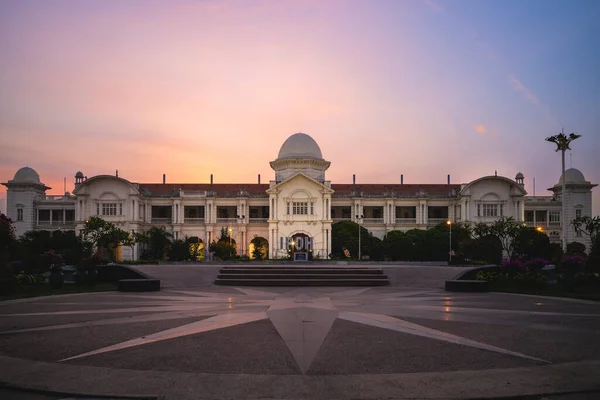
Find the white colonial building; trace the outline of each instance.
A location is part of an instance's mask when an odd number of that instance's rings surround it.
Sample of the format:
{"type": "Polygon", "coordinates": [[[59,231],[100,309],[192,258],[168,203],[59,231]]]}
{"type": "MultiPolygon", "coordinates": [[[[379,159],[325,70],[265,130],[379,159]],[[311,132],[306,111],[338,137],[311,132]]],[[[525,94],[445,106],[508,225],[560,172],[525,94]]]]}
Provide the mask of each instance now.
{"type": "MultiPolygon", "coordinates": [[[[273,258],[286,256],[291,242],[318,257],[325,258],[331,253],[331,225],[337,221],[350,220],[361,224],[377,237],[383,238],[387,232],[394,230],[425,229],[447,220],[454,222],[489,223],[503,216],[543,229],[553,241],[559,242],[561,226],[579,216],[591,216],[592,190],[596,185],[586,181],[580,171],[573,169],[566,170],[566,194],[561,193],[561,178],[555,186],[549,189],[554,195],[528,197],[524,187],[524,176],[519,172],[514,179],[495,175],[485,176],[465,184],[444,184],[404,184],[402,178],[400,184],[333,184],[325,178],[330,162],[325,160],[318,145],[309,135],[298,133],[291,136],[284,142],[276,159],[270,163],[276,178],[267,184],[256,183],[223,184],[211,183],[183,184],[161,183],[135,183],[114,175],[101,175],[88,178],[78,171],[72,195],[48,196],[45,192],[50,189],[42,183],[37,172],[28,167],[21,168],[7,184],[7,215],[13,219],[18,236],[33,229],[67,229],[79,232],[89,217],[99,216],[130,232],[143,232],[154,226],[165,226],[177,240],[192,236],[207,244],[218,239],[222,228],[226,228],[237,243],[239,253],[251,255],[253,238],[259,237],[268,241],[268,257],[273,258]],[[560,218],[563,196],[566,202],[566,218],[560,218]]],[[[579,241],[586,244],[586,238],[577,235],[569,224],[566,242],[579,241]]],[[[123,259],[136,259],[137,249],[122,248],[123,259]]]]}

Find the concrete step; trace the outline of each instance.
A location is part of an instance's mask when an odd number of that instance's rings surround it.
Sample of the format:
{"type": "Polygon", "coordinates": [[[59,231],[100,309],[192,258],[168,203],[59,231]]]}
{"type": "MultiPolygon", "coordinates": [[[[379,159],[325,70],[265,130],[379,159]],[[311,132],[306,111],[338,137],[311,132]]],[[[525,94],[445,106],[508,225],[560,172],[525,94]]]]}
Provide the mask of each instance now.
{"type": "Polygon", "coordinates": [[[304,274],[308,273],[313,274],[350,274],[373,275],[382,274],[383,270],[379,268],[297,268],[287,268],[274,267],[270,268],[222,268],[219,273],[224,274],[262,274],[283,273],[291,275],[296,274],[304,274]]]}
{"type": "Polygon", "coordinates": [[[389,286],[389,280],[385,279],[371,279],[367,278],[355,279],[305,279],[283,278],[259,279],[245,278],[247,279],[237,279],[217,278],[214,283],[218,285],[235,286],[313,286],[389,286]]]}
{"type": "Polygon", "coordinates": [[[307,280],[312,279],[329,279],[333,280],[348,279],[380,279],[387,280],[388,276],[381,274],[327,274],[305,273],[301,274],[297,273],[293,274],[279,273],[261,273],[259,274],[255,273],[251,274],[241,273],[227,273],[225,274],[219,274],[217,279],[276,279],[280,278],[291,279],[303,279],[307,280]]]}

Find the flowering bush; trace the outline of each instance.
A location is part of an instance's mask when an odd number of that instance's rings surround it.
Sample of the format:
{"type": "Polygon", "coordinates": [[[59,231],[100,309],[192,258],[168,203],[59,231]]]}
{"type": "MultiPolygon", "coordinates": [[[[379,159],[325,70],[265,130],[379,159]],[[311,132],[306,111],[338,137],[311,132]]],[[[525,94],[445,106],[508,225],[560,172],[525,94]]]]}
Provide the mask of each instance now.
{"type": "Polygon", "coordinates": [[[525,263],[525,268],[530,272],[537,272],[541,271],[542,268],[549,264],[549,260],[542,258],[535,258],[526,262],[525,263]]]}
{"type": "Polygon", "coordinates": [[[524,263],[517,259],[512,260],[506,261],[502,263],[502,269],[501,269],[504,273],[508,274],[509,278],[511,278],[518,273],[521,273],[526,271],[526,267],[524,263]]]}
{"type": "Polygon", "coordinates": [[[77,270],[79,271],[86,272],[89,270],[95,269],[97,266],[103,263],[103,260],[99,253],[94,253],[93,255],[87,258],[83,258],[77,265],[77,270]]]}
{"type": "Polygon", "coordinates": [[[56,253],[53,249],[43,253],[40,256],[42,264],[45,270],[56,270],[60,271],[60,267],[64,264],[64,260],[61,254],[56,253]]]}
{"type": "Polygon", "coordinates": [[[582,271],[584,266],[585,266],[586,260],[582,255],[576,254],[568,255],[563,258],[561,264],[561,269],[566,273],[574,274],[582,271]]]}

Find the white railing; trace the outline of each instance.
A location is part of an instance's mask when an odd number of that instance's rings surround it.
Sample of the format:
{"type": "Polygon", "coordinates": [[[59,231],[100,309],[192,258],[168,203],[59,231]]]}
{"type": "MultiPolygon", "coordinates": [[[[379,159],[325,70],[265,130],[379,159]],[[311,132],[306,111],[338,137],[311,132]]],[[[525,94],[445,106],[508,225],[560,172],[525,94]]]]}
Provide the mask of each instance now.
{"type": "Polygon", "coordinates": [[[205,218],[204,217],[200,218],[190,218],[186,217],[185,219],[184,217],[184,223],[189,224],[204,224],[205,220],[205,218]]]}
{"type": "Polygon", "coordinates": [[[217,223],[226,224],[234,224],[238,222],[238,219],[236,218],[217,218],[217,223]]]}
{"type": "Polygon", "coordinates": [[[363,223],[368,224],[382,224],[384,220],[383,218],[363,218],[362,221],[363,223]]]}
{"type": "Polygon", "coordinates": [[[344,221],[350,221],[351,219],[351,217],[341,217],[337,218],[333,218],[331,219],[335,222],[344,221]]]}
{"type": "Polygon", "coordinates": [[[430,225],[436,225],[442,223],[444,223],[449,219],[445,218],[428,218],[428,220],[427,224],[430,225]]]}
{"type": "Polygon", "coordinates": [[[56,195],[40,195],[35,198],[36,201],[75,201],[75,197],[74,196],[56,195]]]}
{"type": "Polygon", "coordinates": [[[396,224],[416,224],[416,218],[396,218],[395,221],[396,224]]]}
{"type": "Polygon", "coordinates": [[[267,224],[268,222],[268,218],[249,218],[248,221],[249,224],[267,224]]]}
{"type": "Polygon", "coordinates": [[[75,223],[74,221],[65,221],[64,223],[61,221],[53,221],[43,220],[37,222],[37,226],[42,227],[72,227],[76,224],[75,223]]]}
{"type": "Polygon", "coordinates": [[[173,221],[172,220],[171,218],[160,218],[152,217],[151,219],[151,223],[154,224],[169,224],[173,221]]]}

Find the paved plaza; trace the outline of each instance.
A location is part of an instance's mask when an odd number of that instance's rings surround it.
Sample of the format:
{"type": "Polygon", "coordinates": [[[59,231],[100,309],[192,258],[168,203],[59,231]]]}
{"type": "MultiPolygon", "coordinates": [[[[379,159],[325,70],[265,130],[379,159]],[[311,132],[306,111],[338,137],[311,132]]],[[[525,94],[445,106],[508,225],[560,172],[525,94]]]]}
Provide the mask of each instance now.
{"type": "Polygon", "coordinates": [[[212,284],[219,267],[210,266],[167,265],[135,267],[163,281],[163,291],[147,293],[90,293],[0,302],[0,381],[16,386],[74,395],[153,396],[166,399],[317,399],[486,398],[528,395],[551,398],[556,393],[585,392],[600,399],[600,304],[588,301],[493,293],[451,293],[443,291],[443,284],[463,269],[447,267],[383,265],[393,286],[374,288],[271,288],[219,287],[212,284]]]}

